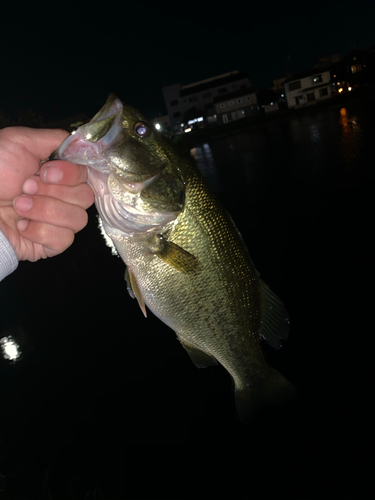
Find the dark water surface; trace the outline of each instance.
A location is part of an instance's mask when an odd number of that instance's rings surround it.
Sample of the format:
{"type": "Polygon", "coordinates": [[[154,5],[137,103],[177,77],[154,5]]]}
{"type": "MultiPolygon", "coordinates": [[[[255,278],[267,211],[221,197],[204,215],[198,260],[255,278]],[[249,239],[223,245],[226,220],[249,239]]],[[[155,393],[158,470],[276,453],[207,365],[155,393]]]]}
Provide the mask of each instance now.
{"type": "Polygon", "coordinates": [[[298,387],[299,398],[288,405],[264,412],[248,425],[242,425],[235,414],[233,390],[229,376],[221,366],[197,370],[170,330],[150,314],[147,320],[125,290],[123,261],[111,256],[96,228],[95,210],[90,208],[90,225],[77,236],[74,246],[58,258],[36,263],[21,263],[18,270],[1,283],[0,337],[17,343],[21,354],[16,361],[0,358],[0,498],[160,499],[215,498],[222,494],[234,499],[292,499],[372,498],[370,458],[373,446],[373,397],[374,369],[370,315],[373,308],[374,248],[373,242],[375,103],[371,100],[294,117],[195,147],[191,152],[206,177],[238,225],[261,276],[286,304],[291,320],[290,338],[279,352],[265,346],[267,358],[298,387]]]}

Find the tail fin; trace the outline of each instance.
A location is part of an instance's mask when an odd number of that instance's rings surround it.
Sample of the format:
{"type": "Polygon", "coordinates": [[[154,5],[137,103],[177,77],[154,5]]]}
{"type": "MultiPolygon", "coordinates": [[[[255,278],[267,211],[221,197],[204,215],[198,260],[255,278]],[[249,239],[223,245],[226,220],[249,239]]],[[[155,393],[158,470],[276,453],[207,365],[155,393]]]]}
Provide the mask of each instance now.
{"type": "Polygon", "coordinates": [[[282,375],[276,370],[270,367],[270,375],[262,384],[256,383],[252,386],[246,386],[236,387],[235,395],[236,399],[236,407],[239,418],[244,423],[249,422],[254,415],[264,406],[276,406],[294,398],[297,396],[297,391],[293,385],[282,375]]]}

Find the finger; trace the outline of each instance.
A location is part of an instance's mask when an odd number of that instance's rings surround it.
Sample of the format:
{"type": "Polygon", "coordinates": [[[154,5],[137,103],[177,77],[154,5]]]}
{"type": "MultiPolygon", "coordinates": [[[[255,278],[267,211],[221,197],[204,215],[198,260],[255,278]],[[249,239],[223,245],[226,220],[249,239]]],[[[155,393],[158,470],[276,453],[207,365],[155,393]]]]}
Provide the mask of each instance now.
{"type": "MultiPolygon", "coordinates": [[[[21,233],[23,238],[41,246],[39,250],[40,255],[35,255],[33,259],[38,260],[39,258],[52,257],[61,253],[67,249],[74,242],[74,233],[71,229],[63,228],[48,224],[38,222],[30,220],[25,228],[21,233]]],[[[28,260],[34,260],[29,258],[28,258],[28,260]]],[[[20,222],[24,220],[23,218],[20,222]]]]}
{"type": "Polygon", "coordinates": [[[40,179],[45,183],[50,184],[56,184],[68,186],[74,186],[87,181],[87,166],[77,165],[67,161],[61,160],[53,160],[42,165],[39,172],[40,179]]]}
{"type": "Polygon", "coordinates": [[[35,221],[73,230],[75,233],[87,225],[88,218],[87,212],[82,207],[54,198],[46,196],[36,196],[20,195],[13,200],[13,205],[16,212],[20,217],[26,218],[35,221]]]}
{"type": "Polygon", "coordinates": [[[70,187],[62,185],[45,184],[40,178],[40,177],[36,175],[27,179],[23,185],[22,190],[23,194],[34,195],[49,196],[60,200],[80,206],[85,209],[89,208],[94,203],[94,194],[90,186],[86,183],[82,183],[78,185],[70,187]]]}

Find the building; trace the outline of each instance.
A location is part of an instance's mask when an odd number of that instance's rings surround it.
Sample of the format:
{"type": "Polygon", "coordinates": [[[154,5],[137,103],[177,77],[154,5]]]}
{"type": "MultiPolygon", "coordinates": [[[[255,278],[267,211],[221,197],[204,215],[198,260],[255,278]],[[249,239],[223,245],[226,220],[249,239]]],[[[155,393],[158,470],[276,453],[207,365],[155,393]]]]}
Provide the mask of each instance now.
{"type": "Polygon", "coordinates": [[[332,97],[331,67],[315,67],[309,70],[293,75],[284,82],[285,93],[287,102],[288,108],[298,108],[315,104],[319,101],[332,97]]]}
{"type": "Polygon", "coordinates": [[[218,122],[215,103],[215,98],[223,98],[228,94],[252,87],[251,82],[248,76],[245,72],[234,71],[229,73],[219,75],[187,85],[176,84],[164,87],[163,92],[164,99],[171,126],[172,131],[176,134],[180,133],[187,128],[193,126],[203,127],[209,124],[213,124],[218,122]]]}
{"type": "Polygon", "coordinates": [[[280,77],[282,78],[274,79],[273,81],[273,85],[269,88],[272,90],[276,93],[277,93],[279,97],[284,98],[285,89],[284,88],[284,84],[287,78],[288,77],[280,77]]]}
{"type": "Polygon", "coordinates": [[[218,124],[225,124],[229,122],[237,121],[239,119],[249,116],[257,115],[259,111],[257,100],[256,92],[254,87],[249,87],[214,98],[215,112],[218,124]]]}
{"type": "Polygon", "coordinates": [[[332,72],[333,83],[335,84],[336,91],[339,93],[369,85],[373,85],[375,82],[375,50],[371,48],[369,50],[357,49],[353,49],[336,64],[332,72]]]}

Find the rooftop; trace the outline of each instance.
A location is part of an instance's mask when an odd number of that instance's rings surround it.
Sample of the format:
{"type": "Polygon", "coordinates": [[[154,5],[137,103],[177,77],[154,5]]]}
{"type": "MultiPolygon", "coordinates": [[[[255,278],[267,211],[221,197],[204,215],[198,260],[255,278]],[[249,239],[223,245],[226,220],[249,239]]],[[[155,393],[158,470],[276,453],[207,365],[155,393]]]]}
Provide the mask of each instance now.
{"type": "Polygon", "coordinates": [[[305,78],[309,76],[316,75],[320,74],[324,72],[329,71],[334,67],[331,63],[330,65],[318,67],[314,67],[304,71],[299,72],[293,75],[286,79],[284,83],[287,83],[305,78]]]}
{"type": "Polygon", "coordinates": [[[180,93],[180,97],[187,96],[199,92],[230,83],[241,79],[248,78],[248,74],[246,72],[232,71],[234,72],[224,74],[204,80],[191,84],[182,87],[180,93]]]}

